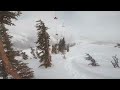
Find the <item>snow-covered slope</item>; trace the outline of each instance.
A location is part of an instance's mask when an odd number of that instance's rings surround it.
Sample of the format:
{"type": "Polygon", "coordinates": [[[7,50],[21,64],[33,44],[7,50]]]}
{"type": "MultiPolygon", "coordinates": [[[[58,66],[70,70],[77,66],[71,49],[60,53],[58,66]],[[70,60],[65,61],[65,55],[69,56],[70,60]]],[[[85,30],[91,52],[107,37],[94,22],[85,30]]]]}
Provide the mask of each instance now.
{"type": "Polygon", "coordinates": [[[98,78],[96,79],[104,78],[102,79],[107,78],[120,78],[119,73],[120,75],[120,69],[118,68],[113,68],[112,63],[111,65],[112,57],[112,56],[117,55],[119,59],[120,57],[119,53],[120,51],[118,48],[114,48],[114,46],[112,45],[104,45],[88,44],[83,44],[76,46],[72,48],[70,53],[67,53],[68,58],[69,60],[69,64],[68,62],[69,69],[67,69],[71,72],[68,72],[73,74],[75,78],[85,78],[83,79],[89,78],[87,79],[91,78],[93,79],[98,78]],[[94,59],[98,62],[100,66],[96,67],[94,67],[87,65],[91,62],[85,60],[85,53],[88,53],[93,56],[94,59]],[[69,56],[74,56],[70,58],[69,57],[69,56]]]}
{"type": "MultiPolygon", "coordinates": [[[[109,79],[116,78],[120,78],[120,68],[114,68],[111,63],[112,59],[112,56],[117,55],[117,56],[120,60],[120,54],[119,56],[120,49],[114,47],[114,44],[101,44],[103,45],[95,44],[91,43],[91,41],[87,41],[81,40],[81,43],[76,45],[75,46],[70,48],[70,52],[67,52],[66,55],[66,59],[63,59],[63,55],[62,54],[52,55],[52,64],[53,64],[51,68],[46,69],[42,67],[39,67],[40,64],[38,59],[30,59],[23,62],[25,62],[29,63],[28,66],[33,69],[35,77],[33,78],[46,79],[81,79],[102,79],[106,78],[109,79]],[[85,60],[85,57],[86,53],[89,53],[97,62],[100,66],[95,67],[87,65],[91,62],[85,60]]],[[[29,50],[26,50],[27,54],[29,54],[30,56],[29,50]]],[[[76,43],[78,42],[77,40],[76,43]]],[[[80,40],[79,41],[80,43],[80,40]]]]}
{"type": "MultiPolygon", "coordinates": [[[[97,78],[120,78],[119,73],[120,75],[120,69],[118,68],[113,68],[112,63],[111,65],[112,56],[117,55],[120,60],[120,50],[119,48],[115,48],[115,43],[111,42],[96,41],[85,37],[81,36],[76,40],[74,38],[71,34],[66,32],[65,35],[68,35],[65,37],[68,43],[75,43],[76,45],[72,47],[70,47],[70,52],[67,52],[66,55],[66,59],[63,59],[63,55],[62,54],[52,55],[52,64],[53,64],[51,68],[46,69],[42,67],[39,67],[40,63],[39,64],[39,59],[33,59],[32,56],[30,53],[30,47],[34,47],[36,46],[35,43],[37,39],[36,40],[36,36],[29,33],[26,34],[22,33],[12,33],[13,38],[12,41],[15,47],[21,49],[26,52],[29,56],[29,59],[24,61],[25,62],[29,64],[27,65],[31,68],[33,68],[35,78],[48,79],[56,79],[54,78],[66,79],[70,78],[71,79],[76,79],[97,78]],[[86,58],[84,58],[87,52],[88,53],[101,65],[97,67],[93,67],[88,65],[90,62],[84,59],[86,58]],[[32,59],[30,59],[31,57],[32,59]]],[[[52,34],[50,34],[50,44],[54,44],[57,42],[57,38],[52,34]]],[[[22,58],[18,58],[19,60],[22,58]]],[[[60,36],[59,39],[61,38],[60,36]]]]}

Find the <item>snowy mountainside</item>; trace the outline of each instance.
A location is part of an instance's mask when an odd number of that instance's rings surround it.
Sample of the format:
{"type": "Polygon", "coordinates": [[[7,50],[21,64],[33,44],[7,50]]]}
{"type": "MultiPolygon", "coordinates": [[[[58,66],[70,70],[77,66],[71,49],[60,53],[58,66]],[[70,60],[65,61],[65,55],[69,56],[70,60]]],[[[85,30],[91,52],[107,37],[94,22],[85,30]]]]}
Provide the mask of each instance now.
{"type": "MultiPolygon", "coordinates": [[[[35,78],[40,79],[107,79],[120,78],[120,68],[114,68],[112,64],[111,65],[111,61],[113,61],[112,56],[117,55],[117,56],[120,60],[120,53],[119,55],[120,50],[119,48],[115,48],[113,44],[106,44],[102,45],[96,44],[91,43],[91,41],[80,40],[76,41],[78,40],[74,41],[77,43],[81,41],[81,44],[78,44],[72,47],[70,47],[70,52],[67,52],[66,55],[66,59],[63,59],[63,55],[61,54],[52,54],[52,64],[53,64],[51,68],[46,69],[42,67],[39,67],[40,63],[39,64],[39,59],[31,59],[25,60],[23,61],[29,64],[27,65],[31,68],[33,68],[35,78]],[[95,67],[88,65],[90,62],[86,60],[85,61],[85,57],[86,53],[89,53],[97,62],[100,66],[95,67]]],[[[23,50],[31,57],[29,48],[28,50],[27,48],[26,50],[23,50]]],[[[120,66],[120,63],[119,64],[120,66]]]]}
{"type": "MultiPolygon", "coordinates": [[[[30,46],[35,47],[35,41],[37,40],[36,37],[33,36],[28,34],[29,35],[22,34],[22,33],[20,34],[13,34],[13,39],[12,39],[14,46],[23,50],[29,57],[29,59],[27,60],[23,60],[22,58],[16,57],[17,58],[20,60],[25,61],[23,62],[28,63],[28,66],[33,69],[34,73],[34,78],[41,79],[53,79],[57,78],[64,79],[91,79],[91,78],[93,79],[98,78],[96,79],[113,78],[120,78],[119,73],[120,75],[120,69],[118,68],[114,68],[111,63],[112,60],[113,62],[112,56],[117,55],[117,56],[120,60],[120,57],[119,52],[120,52],[119,48],[115,48],[115,43],[111,42],[98,41],[92,40],[88,38],[80,36],[80,38],[76,39],[77,40],[73,39],[72,38],[70,42],[69,39],[72,36],[66,36],[69,38],[67,39],[69,43],[75,43],[76,45],[72,47],[70,47],[70,52],[66,52],[66,59],[63,59],[63,55],[61,53],[59,54],[52,54],[52,67],[46,69],[42,67],[39,67],[40,65],[39,59],[34,59],[30,52],[30,46]],[[87,52],[88,53],[98,62],[100,66],[96,67],[93,67],[88,65],[90,62],[84,59],[87,52]]],[[[54,34],[53,36],[51,33],[50,38],[50,42],[51,44],[55,44],[57,41],[57,39],[54,34]]]]}

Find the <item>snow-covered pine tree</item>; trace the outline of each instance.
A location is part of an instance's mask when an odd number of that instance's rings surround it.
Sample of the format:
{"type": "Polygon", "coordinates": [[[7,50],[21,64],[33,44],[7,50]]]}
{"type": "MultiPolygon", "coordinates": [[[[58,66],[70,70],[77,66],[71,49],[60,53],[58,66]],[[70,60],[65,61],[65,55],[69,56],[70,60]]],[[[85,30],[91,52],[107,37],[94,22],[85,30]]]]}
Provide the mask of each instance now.
{"type": "MultiPolygon", "coordinates": [[[[0,31],[1,39],[3,43],[3,46],[6,53],[6,56],[9,58],[13,58],[11,54],[10,53],[10,52],[11,50],[9,49],[13,49],[11,48],[9,48],[6,44],[10,45],[11,47],[12,43],[9,42],[8,38],[13,38],[6,33],[8,30],[8,28],[7,30],[3,24],[1,24],[0,27],[0,31]],[[8,50],[7,52],[7,48],[9,51],[10,50],[9,52],[8,50]]],[[[7,79],[8,77],[7,78],[8,75],[3,65],[3,61],[1,61],[0,66],[1,70],[0,68],[1,72],[1,77],[3,77],[3,79],[7,79]]],[[[13,52],[11,52],[12,53],[13,55],[13,52]]],[[[2,60],[2,59],[1,58],[1,60],[2,60]]]]}
{"type": "Polygon", "coordinates": [[[62,40],[61,38],[58,45],[60,46],[58,48],[59,52],[62,52],[62,40]]]}
{"type": "MultiPolygon", "coordinates": [[[[15,59],[16,53],[12,47],[13,45],[11,42],[12,35],[11,37],[8,33],[8,29],[6,29],[4,25],[2,25],[0,30],[2,38],[2,41],[4,45],[3,44],[4,48],[4,49],[9,60],[12,65],[17,71],[22,78],[27,79],[34,77],[33,76],[33,74],[29,67],[27,67],[27,65],[21,61],[19,61],[15,59]]],[[[24,55],[23,54],[23,59],[27,59],[28,58],[25,53],[23,53],[24,55]]]]}
{"type": "MultiPolygon", "coordinates": [[[[2,65],[4,68],[6,72],[7,73],[11,75],[16,79],[21,79],[21,78],[17,73],[17,72],[12,66],[9,61],[7,56],[4,50],[4,48],[1,36],[0,34],[0,53],[2,61],[2,65]]],[[[20,16],[21,12],[19,11],[14,12],[16,11],[0,11],[0,26],[5,24],[8,25],[15,25],[12,23],[12,19],[18,20],[17,19],[17,17],[20,16]]]]}
{"type": "Polygon", "coordinates": [[[2,77],[8,78],[8,74],[12,75],[13,78],[18,79],[28,79],[33,77],[33,71],[31,71],[29,67],[26,67],[28,66],[24,63],[15,59],[15,52],[13,48],[12,47],[11,38],[13,37],[8,34],[8,29],[6,29],[4,24],[10,25],[14,25],[11,20],[12,19],[17,19],[16,16],[17,16],[21,13],[19,11],[17,12],[4,11],[0,11],[0,30],[1,42],[0,42],[2,45],[0,47],[1,51],[0,51],[2,59],[2,66],[4,66],[2,70],[4,71],[2,72],[7,72],[5,73],[7,74],[2,77]]]}
{"type": "Polygon", "coordinates": [[[53,45],[52,46],[52,53],[57,54],[58,54],[59,50],[59,49],[57,44],[53,45]]]}
{"type": "Polygon", "coordinates": [[[0,77],[4,79],[7,79],[8,74],[7,73],[3,65],[3,62],[1,58],[0,59],[0,77]]]}
{"type": "Polygon", "coordinates": [[[65,55],[66,45],[64,37],[63,39],[60,39],[59,44],[59,53],[60,51],[63,55],[63,58],[66,59],[65,55]]]}
{"type": "Polygon", "coordinates": [[[50,47],[49,42],[50,37],[46,30],[49,28],[47,27],[46,27],[43,21],[39,20],[38,19],[36,26],[38,33],[38,39],[36,43],[37,45],[38,43],[37,47],[40,52],[39,53],[40,62],[43,63],[39,66],[45,66],[45,68],[50,67],[51,67],[52,63],[51,62],[51,56],[49,52],[49,45],[50,47]]]}
{"type": "Polygon", "coordinates": [[[59,51],[63,54],[65,52],[65,48],[66,44],[65,43],[65,39],[64,38],[60,40],[59,43],[59,51]]]}
{"type": "Polygon", "coordinates": [[[55,54],[55,45],[52,45],[52,53],[55,54]]]}
{"type": "Polygon", "coordinates": [[[62,45],[63,45],[62,49],[65,50],[65,47],[66,43],[64,37],[62,40],[62,45]]]}

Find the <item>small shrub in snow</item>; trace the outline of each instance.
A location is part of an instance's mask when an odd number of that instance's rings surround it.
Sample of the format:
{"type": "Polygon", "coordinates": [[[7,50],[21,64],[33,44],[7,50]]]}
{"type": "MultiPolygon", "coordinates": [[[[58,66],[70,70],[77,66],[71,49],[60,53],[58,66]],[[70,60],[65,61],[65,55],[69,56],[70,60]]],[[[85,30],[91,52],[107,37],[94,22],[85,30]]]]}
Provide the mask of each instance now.
{"type": "Polygon", "coordinates": [[[91,62],[91,63],[87,65],[98,66],[99,66],[98,62],[97,64],[94,58],[88,54],[85,55],[88,55],[84,58],[87,60],[90,60],[91,62]]]}
{"type": "Polygon", "coordinates": [[[58,45],[56,44],[54,45],[52,45],[52,52],[53,54],[57,54],[58,52],[58,45]]]}
{"type": "Polygon", "coordinates": [[[111,62],[114,67],[114,68],[118,68],[116,67],[120,68],[118,60],[119,60],[116,56],[116,55],[112,57],[114,59],[114,63],[112,60],[111,62]]]}
{"type": "Polygon", "coordinates": [[[28,59],[28,55],[24,52],[21,53],[21,54],[24,60],[27,60],[28,59]]]}
{"type": "Polygon", "coordinates": [[[120,48],[120,44],[118,42],[117,44],[118,45],[114,46],[120,48]]]}

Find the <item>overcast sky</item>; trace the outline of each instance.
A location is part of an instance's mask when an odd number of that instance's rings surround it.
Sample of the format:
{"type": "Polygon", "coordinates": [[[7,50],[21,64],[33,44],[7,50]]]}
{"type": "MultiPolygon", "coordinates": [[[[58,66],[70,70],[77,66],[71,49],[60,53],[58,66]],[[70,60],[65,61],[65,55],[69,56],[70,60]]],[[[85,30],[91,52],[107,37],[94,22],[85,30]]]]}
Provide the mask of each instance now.
{"type": "Polygon", "coordinates": [[[19,32],[24,35],[24,34],[27,35],[36,36],[36,31],[35,24],[36,26],[36,21],[40,19],[45,22],[46,26],[51,29],[48,30],[48,31],[51,35],[56,33],[56,31],[57,29],[57,32],[61,31],[63,32],[59,34],[64,35],[64,31],[69,33],[65,33],[65,35],[71,35],[76,38],[79,39],[81,36],[86,37],[90,39],[96,40],[113,41],[120,41],[120,12],[118,11],[55,11],[22,11],[22,15],[18,18],[18,21],[15,21],[16,26],[9,27],[11,33],[18,34],[19,34],[19,32]],[[54,18],[56,15],[58,18],[56,21],[54,18]],[[62,27],[63,22],[65,27],[62,27]]]}

